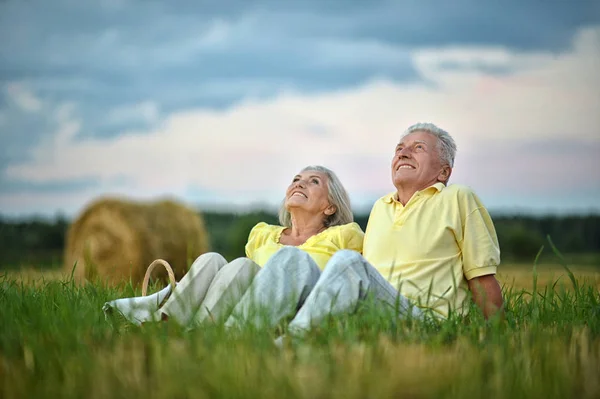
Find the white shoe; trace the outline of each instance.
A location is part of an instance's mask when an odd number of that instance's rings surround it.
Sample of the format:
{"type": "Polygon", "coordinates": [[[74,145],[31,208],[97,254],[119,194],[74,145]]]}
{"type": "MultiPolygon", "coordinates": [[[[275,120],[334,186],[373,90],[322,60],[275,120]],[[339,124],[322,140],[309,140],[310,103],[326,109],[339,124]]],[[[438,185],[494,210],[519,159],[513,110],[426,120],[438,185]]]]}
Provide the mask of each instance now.
{"type": "Polygon", "coordinates": [[[284,345],[284,343],[285,335],[282,335],[280,336],[274,340],[274,344],[277,348],[282,349],[284,345]]]}
{"type": "Polygon", "coordinates": [[[151,295],[139,297],[117,299],[105,303],[102,309],[105,315],[105,319],[108,320],[109,316],[115,309],[124,317],[133,324],[140,325],[145,322],[160,320],[159,307],[171,291],[171,285],[169,285],[157,293],[151,295]]]}

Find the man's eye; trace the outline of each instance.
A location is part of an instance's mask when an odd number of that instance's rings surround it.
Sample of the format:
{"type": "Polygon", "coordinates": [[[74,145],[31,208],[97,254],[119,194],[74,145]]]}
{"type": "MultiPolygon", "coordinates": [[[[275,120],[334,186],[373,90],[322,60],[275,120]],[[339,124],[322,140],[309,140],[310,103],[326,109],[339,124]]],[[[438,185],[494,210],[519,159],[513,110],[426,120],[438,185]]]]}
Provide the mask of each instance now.
{"type": "Polygon", "coordinates": [[[311,182],[315,184],[319,184],[319,181],[316,179],[312,179],[311,182]]]}
{"type": "Polygon", "coordinates": [[[300,178],[295,178],[294,177],[293,182],[297,182],[299,179],[300,178]]]}
{"type": "Polygon", "coordinates": [[[423,150],[424,148],[425,147],[421,144],[417,144],[415,147],[415,149],[419,150],[423,150]]]}

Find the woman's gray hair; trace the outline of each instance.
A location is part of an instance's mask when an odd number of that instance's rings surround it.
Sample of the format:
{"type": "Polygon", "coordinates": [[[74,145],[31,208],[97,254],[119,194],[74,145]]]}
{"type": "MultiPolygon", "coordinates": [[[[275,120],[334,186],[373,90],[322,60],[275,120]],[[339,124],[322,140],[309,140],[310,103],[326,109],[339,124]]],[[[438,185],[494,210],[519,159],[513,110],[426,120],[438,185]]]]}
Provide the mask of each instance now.
{"type": "Polygon", "coordinates": [[[431,123],[418,123],[409,127],[401,136],[400,141],[408,135],[417,131],[423,131],[431,134],[437,137],[437,147],[440,158],[443,164],[446,164],[453,168],[457,149],[456,143],[449,133],[442,129],[431,123]]]}
{"type": "MultiPolygon", "coordinates": [[[[321,172],[327,176],[328,198],[330,204],[336,207],[335,213],[327,217],[324,223],[326,227],[348,224],[354,221],[353,214],[348,193],[335,173],[326,167],[317,165],[312,165],[303,168],[301,172],[312,171],[321,172]]],[[[282,226],[291,227],[291,217],[290,213],[285,207],[285,197],[279,210],[279,220],[282,226]]]]}

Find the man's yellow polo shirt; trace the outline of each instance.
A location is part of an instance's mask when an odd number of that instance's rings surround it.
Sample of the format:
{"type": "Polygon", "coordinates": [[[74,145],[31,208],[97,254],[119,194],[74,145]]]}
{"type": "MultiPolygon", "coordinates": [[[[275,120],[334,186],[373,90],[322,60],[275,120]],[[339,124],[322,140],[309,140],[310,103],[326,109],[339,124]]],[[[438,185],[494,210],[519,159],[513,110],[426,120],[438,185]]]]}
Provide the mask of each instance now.
{"type": "MultiPolygon", "coordinates": [[[[325,230],[309,238],[306,242],[296,247],[307,252],[322,271],[335,252],[342,249],[349,249],[362,253],[364,233],[357,223],[354,222],[343,225],[329,227],[325,230]]],[[[272,255],[285,246],[279,242],[282,233],[286,227],[275,225],[270,225],[262,222],[254,226],[249,235],[248,241],[245,247],[246,255],[260,266],[263,267],[272,255]]]]}
{"type": "Polygon", "coordinates": [[[439,316],[447,317],[449,306],[459,313],[466,313],[462,306],[466,304],[468,286],[467,280],[484,275],[495,274],[500,261],[499,245],[492,219],[476,194],[468,187],[454,184],[449,186],[439,183],[414,194],[404,207],[397,199],[397,193],[388,194],[377,201],[372,209],[366,229],[363,250],[364,257],[402,294],[421,307],[430,308],[439,316]]]}

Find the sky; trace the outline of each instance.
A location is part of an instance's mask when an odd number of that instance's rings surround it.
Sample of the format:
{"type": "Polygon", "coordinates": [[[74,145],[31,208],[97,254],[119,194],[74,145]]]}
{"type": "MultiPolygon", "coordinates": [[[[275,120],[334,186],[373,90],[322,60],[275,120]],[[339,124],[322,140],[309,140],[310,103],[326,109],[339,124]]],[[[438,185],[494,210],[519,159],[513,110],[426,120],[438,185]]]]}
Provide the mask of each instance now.
{"type": "Polygon", "coordinates": [[[257,1],[59,0],[0,0],[0,163],[0,216],[57,215],[75,216],[100,196],[121,196],[141,202],[170,197],[202,209],[276,209],[294,175],[304,166],[318,164],[332,168],[349,192],[355,213],[368,212],[376,199],[394,190],[389,164],[401,133],[416,122],[432,122],[451,133],[459,146],[450,183],[469,185],[492,212],[561,213],[600,212],[600,2],[595,0],[546,0],[482,2],[474,0],[434,1],[257,1]]]}

